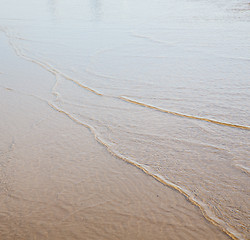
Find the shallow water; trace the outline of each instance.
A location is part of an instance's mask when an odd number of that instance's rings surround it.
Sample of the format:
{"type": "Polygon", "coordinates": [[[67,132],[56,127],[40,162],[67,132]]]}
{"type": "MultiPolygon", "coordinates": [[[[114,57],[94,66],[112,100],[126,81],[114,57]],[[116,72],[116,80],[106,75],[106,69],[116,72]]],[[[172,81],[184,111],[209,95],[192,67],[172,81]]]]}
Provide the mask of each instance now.
{"type": "MultiPolygon", "coordinates": [[[[239,239],[249,239],[249,233],[249,118],[250,35],[248,30],[250,26],[249,3],[245,1],[162,1],[123,1],[119,2],[111,0],[73,1],[23,1],[21,6],[18,1],[13,0],[4,2],[0,10],[0,29],[6,34],[2,44],[10,44],[16,55],[34,65],[31,74],[36,74],[36,67],[42,67],[54,77],[55,85],[47,84],[48,80],[39,73],[36,80],[17,81],[20,72],[24,80],[29,71],[19,71],[11,72],[12,58],[3,57],[0,72],[2,86],[30,94],[49,102],[52,108],[65,114],[74,121],[90,127],[98,140],[114,155],[137,166],[156,178],[187,196],[189,200],[200,207],[207,219],[216,223],[226,232],[239,239]]],[[[1,56],[8,56],[7,52],[1,56]]]]}
{"type": "Polygon", "coordinates": [[[123,239],[155,239],[159,240],[168,239],[205,239],[209,240],[220,239],[229,239],[229,237],[218,228],[210,223],[203,217],[198,208],[189,203],[186,199],[177,192],[167,187],[130,165],[113,156],[101,145],[97,143],[95,139],[87,129],[81,125],[72,123],[70,119],[48,107],[47,102],[32,96],[28,96],[24,93],[1,88],[1,112],[5,112],[0,116],[1,142],[0,162],[1,166],[0,176],[1,182],[0,209],[0,238],[5,240],[22,239],[49,239],[53,240],[70,239],[123,239]]]}

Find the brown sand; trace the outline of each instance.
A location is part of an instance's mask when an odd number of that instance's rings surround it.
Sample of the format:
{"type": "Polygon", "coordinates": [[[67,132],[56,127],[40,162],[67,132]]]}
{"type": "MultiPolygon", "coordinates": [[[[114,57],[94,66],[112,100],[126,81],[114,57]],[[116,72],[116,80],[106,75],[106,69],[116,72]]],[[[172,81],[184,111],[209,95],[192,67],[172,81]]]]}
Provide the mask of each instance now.
{"type": "Polygon", "coordinates": [[[52,109],[44,99],[49,99],[50,92],[54,84],[54,76],[39,67],[16,56],[7,44],[6,39],[0,38],[3,56],[1,60],[0,115],[0,239],[13,240],[49,239],[53,240],[72,239],[184,239],[230,239],[220,229],[206,220],[199,209],[186,200],[180,193],[160,183],[140,170],[111,155],[104,146],[97,142],[88,129],[70,120],[67,116],[52,109]]]}
{"type": "Polygon", "coordinates": [[[64,115],[53,110],[47,104],[32,97],[23,95],[11,90],[1,88],[1,113],[0,118],[1,140],[1,151],[0,160],[1,166],[0,177],[1,183],[0,207],[0,239],[54,239],[185,239],[229,239],[226,235],[204,218],[199,209],[191,204],[179,193],[163,185],[136,168],[110,155],[103,145],[98,143],[87,129],[74,123],[64,115]]]}

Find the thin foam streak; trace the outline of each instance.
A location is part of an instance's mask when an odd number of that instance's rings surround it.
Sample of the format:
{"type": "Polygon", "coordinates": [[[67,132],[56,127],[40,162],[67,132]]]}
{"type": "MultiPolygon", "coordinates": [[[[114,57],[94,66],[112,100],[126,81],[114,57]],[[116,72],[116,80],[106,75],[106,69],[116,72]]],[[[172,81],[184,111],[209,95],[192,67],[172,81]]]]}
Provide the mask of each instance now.
{"type": "Polygon", "coordinates": [[[208,122],[216,124],[230,127],[237,128],[245,130],[250,130],[250,127],[241,125],[234,124],[223,122],[218,121],[216,120],[200,117],[189,115],[184,114],[176,112],[171,111],[157,107],[147,104],[146,104],[142,102],[136,101],[123,96],[120,96],[119,98],[127,102],[138,105],[148,108],[156,110],[162,112],[174,115],[181,117],[185,117],[186,118],[199,120],[208,122]]]}

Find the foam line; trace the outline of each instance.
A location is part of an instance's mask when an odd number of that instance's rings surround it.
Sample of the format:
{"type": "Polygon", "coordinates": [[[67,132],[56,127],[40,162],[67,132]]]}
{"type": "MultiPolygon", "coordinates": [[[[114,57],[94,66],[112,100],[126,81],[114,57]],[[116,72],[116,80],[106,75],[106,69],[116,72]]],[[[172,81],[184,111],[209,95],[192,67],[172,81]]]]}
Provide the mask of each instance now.
{"type": "MultiPolygon", "coordinates": [[[[145,173],[161,183],[176,190],[186,197],[186,199],[199,208],[206,219],[212,223],[217,226],[230,237],[235,240],[244,238],[241,234],[237,232],[223,221],[215,216],[204,203],[198,200],[191,192],[186,189],[179,186],[171,182],[162,176],[154,172],[149,168],[135,161],[124,156],[118,152],[111,149],[111,147],[98,135],[93,127],[86,124],[77,119],[69,113],[59,108],[50,102],[39,97],[29,94],[25,94],[46,102],[50,107],[56,111],[65,115],[69,118],[76,123],[89,129],[94,136],[97,142],[105,146],[109,153],[117,158],[122,160],[136,167],[141,170],[145,173]]],[[[103,96],[103,95],[85,86],[73,79],[72,79],[54,68],[48,64],[35,60],[24,55],[21,52],[12,41],[11,37],[6,33],[10,44],[15,51],[17,55],[29,61],[37,64],[57,76],[57,74],[75,83],[81,87],[94,93],[97,95],[103,96]]],[[[243,126],[224,123],[213,120],[191,116],[166,110],[133,100],[123,96],[120,96],[119,99],[135,104],[152,109],[186,118],[201,120],[217,124],[249,130],[250,128],[243,126]]],[[[55,90],[57,85],[57,80],[52,90],[52,94],[55,90]]],[[[13,90],[15,89],[5,88],[7,90],[13,90]]]]}
{"type": "Polygon", "coordinates": [[[97,142],[105,146],[109,153],[115,157],[124,161],[136,167],[159,182],[177,191],[186,197],[187,200],[200,209],[204,217],[210,222],[218,227],[230,237],[235,240],[244,239],[244,238],[240,233],[236,232],[233,228],[229,226],[222,220],[216,217],[209,209],[206,205],[197,199],[191,192],[186,189],[179,186],[171,182],[159,174],[155,173],[149,168],[135,161],[124,156],[118,152],[111,149],[111,147],[103,140],[99,137],[94,128],[84,123],[77,119],[69,113],[57,107],[51,103],[48,103],[50,107],[59,112],[65,115],[76,123],[85,127],[89,129],[94,136],[97,142]]]}
{"type": "Polygon", "coordinates": [[[71,81],[80,87],[85,89],[97,95],[102,96],[102,94],[95,90],[86,86],[74,79],[61,72],[51,65],[47,63],[45,63],[27,56],[21,52],[21,51],[13,42],[12,38],[13,38],[6,30],[2,30],[6,35],[9,41],[9,43],[14,50],[17,56],[21,57],[28,61],[32,62],[40,66],[46,70],[50,72],[55,75],[57,74],[63,77],[67,80],[71,81]]]}
{"type": "Polygon", "coordinates": [[[123,96],[120,96],[119,98],[127,102],[138,105],[148,108],[156,110],[162,112],[174,115],[191,119],[194,119],[209,122],[215,124],[226,126],[230,127],[237,128],[245,130],[250,130],[250,127],[241,125],[233,124],[210,119],[206,118],[189,115],[184,114],[176,112],[171,111],[157,107],[134,100],[131,99],[123,96]]]}
{"type": "Polygon", "coordinates": [[[120,153],[112,149],[97,133],[95,129],[91,126],[84,123],[73,116],[69,113],[64,110],[59,108],[52,103],[44,99],[34,95],[21,92],[4,86],[0,86],[2,88],[8,91],[15,91],[16,93],[36,98],[36,99],[46,103],[54,110],[65,115],[74,122],[89,129],[94,136],[97,142],[103,145],[111,155],[126,162],[127,163],[132,165],[143,171],[146,174],[152,177],[159,182],[177,191],[186,197],[187,200],[200,209],[204,217],[210,222],[218,227],[230,237],[235,240],[244,239],[242,235],[234,230],[229,226],[222,220],[216,217],[203,202],[199,201],[190,191],[173,183],[165,178],[159,174],[153,171],[148,167],[124,156],[120,153]]]}

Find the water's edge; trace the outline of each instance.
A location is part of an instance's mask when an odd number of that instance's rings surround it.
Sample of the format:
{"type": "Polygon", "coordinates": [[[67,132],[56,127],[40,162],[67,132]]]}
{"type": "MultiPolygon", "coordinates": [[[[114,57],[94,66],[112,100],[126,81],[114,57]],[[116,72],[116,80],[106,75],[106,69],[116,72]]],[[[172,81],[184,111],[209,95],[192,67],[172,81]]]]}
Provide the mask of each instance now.
{"type": "MultiPolygon", "coordinates": [[[[154,172],[145,166],[135,161],[124,156],[118,152],[113,150],[98,134],[93,126],[84,123],[49,101],[41,98],[34,95],[30,95],[36,98],[45,102],[54,110],[63,114],[69,118],[76,123],[85,127],[89,129],[94,136],[97,142],[105,146],[108,152],[117,158],[122,160],[136,167],[159,182],[165,185],[174,189],[186,197],[187,200],[199,208],[203,216],[210,222],[215,225],[233,239],[244,239],[244,237],[226,224],[225,222],[218,218],[200,201],[189,191],[182,187],[172,183],[168,180],[162,176],[154,172]]],[[[38,65],[47,71],[55,75],[56,80],[51,92],[52,95],[57,96],[57,94],[55,90],[57,85],[57,75],[61,76],[68,80],[73,82],[80,87],[97,95],[103,96],[103,94],[82,84],[49,65],[49,64],[41,62],[37,60],[23,54],[14,43],[11,36],[7,31],[2,29],[1,31],[5,33],[10,45],[13,49],[16,55],[30,62],[34,63],[38,65]]],[[[250,130],[250,128],[247,126],[236,125],[227,123],[219,123],[218,121],[207,119],[203,119],[195,117],[182,114],[175,113],[148,105],[133,100],[123,96],[119,96],[121,100],[129,102],[156,110],[161,111],[172,114],[190,118],[197,120],[203,120],[211,123],[225,125],[225,126],[239,128],[243,130],[250,130]]],[[[6,89],[7,90],[15,90],[13,89],[6,89]]]]}

